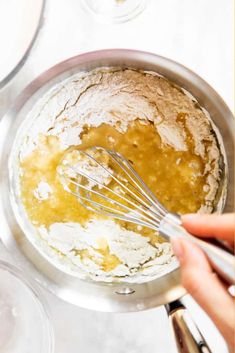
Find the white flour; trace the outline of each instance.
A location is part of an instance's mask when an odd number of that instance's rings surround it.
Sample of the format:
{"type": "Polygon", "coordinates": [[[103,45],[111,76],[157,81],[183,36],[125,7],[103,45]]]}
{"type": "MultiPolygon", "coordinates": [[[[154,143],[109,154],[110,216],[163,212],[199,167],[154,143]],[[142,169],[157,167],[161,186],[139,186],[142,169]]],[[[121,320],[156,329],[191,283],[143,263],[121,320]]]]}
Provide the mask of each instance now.
{"type": "Polygon", "coordinates": [[[52,190],[49,184],[45,182],[41,181],[38,185],[38,187],[34,190],[34,194],[36,198],[40,200],[44,200],[48,199],[49,196],[52,190]]]}
{"type": "Polygon", "coordinates": [[[166,270],[166,265],[173,261],[173,256],[170,244],[166,243],[161,244],[157,243],[153,246],[149,244],[149,239],[138,234],[132,231],[129,231],[121,227],[114,220],[101,220],[93,219],[84,227],[77,223],[56,223],[50,226],[48,230],[42,226],[39,230],[40,234],[43,240],[51,247],[58,249],[61,255],[65,255],[70,262],[70,266],[73,271],[83,271],[88,272],[93,279],[100,280],[112,280],[112,277],[119,277],[128,276],[128,282],[131,276],[136,280],[136,274],[144,264],[142,272],[143,276],[147,270],[149,276],[158,274],[166,270]],[[108,272],[101,270],[99,264],[101,264],[103,257],[98,251],[100,244],[100,240],[106,241],[112,255],[113,253],[123,262],[113,270],[108,272]],[[80,250],[87,250],[93,259],[80,260],[79,256],[76,255],[80,250]]]}

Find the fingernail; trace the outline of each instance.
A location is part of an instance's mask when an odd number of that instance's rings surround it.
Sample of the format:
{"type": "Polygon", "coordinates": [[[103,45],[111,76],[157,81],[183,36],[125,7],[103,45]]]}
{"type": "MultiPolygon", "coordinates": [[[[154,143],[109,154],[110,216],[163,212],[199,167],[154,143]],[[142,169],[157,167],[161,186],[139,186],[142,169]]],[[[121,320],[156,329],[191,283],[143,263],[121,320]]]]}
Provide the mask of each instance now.
{"type": "Polygon", "coordinates": [[[198,214],[184,214],[186,215],[182,215],[181,218],[183,221],[194,221],[198,220],[198,218],[202,215],[198,214]]]}
{"type": "Polygon", "coordinates": [[[179,260],[182,260],[183,258],[184,253],[183,246],[180,240],[181,239],[172,239],[171,242],[174,254],[176,255],[179,260]]]}

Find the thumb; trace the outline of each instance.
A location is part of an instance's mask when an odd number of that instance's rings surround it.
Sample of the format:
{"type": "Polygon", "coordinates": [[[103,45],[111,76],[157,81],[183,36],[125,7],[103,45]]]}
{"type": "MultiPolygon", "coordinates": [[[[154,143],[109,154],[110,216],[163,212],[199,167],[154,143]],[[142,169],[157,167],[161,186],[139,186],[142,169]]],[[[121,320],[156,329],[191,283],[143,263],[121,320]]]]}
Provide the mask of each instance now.
{"type": "Polygon", "coordinates": [[[180,262],[181,268],[181,278],[182,284],[186,289],[194,298],[203,309],[204,309],[214,322],[231,348],[233,345],[234,334],[233,331],[234,317],[233,304],[233,300],[224,287],[218,278],[215,273],[213,273],[209,263],[203,251],[190,242],[184,239],[174,239],[172,242],[173,249],[180,262]]]}

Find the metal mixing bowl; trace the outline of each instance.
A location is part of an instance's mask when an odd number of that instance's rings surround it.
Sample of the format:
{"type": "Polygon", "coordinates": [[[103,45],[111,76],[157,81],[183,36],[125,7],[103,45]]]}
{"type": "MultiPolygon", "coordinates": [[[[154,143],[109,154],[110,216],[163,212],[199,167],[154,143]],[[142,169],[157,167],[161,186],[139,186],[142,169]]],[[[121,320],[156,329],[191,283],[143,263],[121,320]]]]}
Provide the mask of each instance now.
{"type": "Polygon", "coordinates": [[[215,131],[219,131],[217,138],[222,138],[221,142],[224,147],[224,156],[228,171],[228,190],[224,210],[229,211],[233,210],[234,135],[233,126],[233,117],[230,111],[222,99],[208,84],[195,74],[186,68],[168,59],[153,54],[137,51],[116,49],[118,50],[106,50],[88,53],[71,58],[51,68],[32,82],[21,94],[17,99],[14,105],[5,116],[1,123],[1,129],[4,136],[0,142],[1,160],[1,172],[0,176],[1,192],[0,216],[1,220],[1,236],[4,243],[14,255],[16,263],[18,262],[27,274],[34,278],[53,293],[67,301],[83,307],[96,310],[113,312],[124,311],[136,311],[168,303],[182,296],[185,292],[179,281],[179,269],[174,270],[154,280],[141,284],[101,283],[81,280],[63,272],[47,261],[45,257],[37,251],[24,234],[16,220],[10,201],[10,191],[8,167],[8,159],[18,128],[39,98],[53,86],[58,83],[81,70],[89,70],[103,66],[114,66],[152,71],[164,76],[189,92],[197,99],[200,105],[208,111],[215,126],[215,131]]]}

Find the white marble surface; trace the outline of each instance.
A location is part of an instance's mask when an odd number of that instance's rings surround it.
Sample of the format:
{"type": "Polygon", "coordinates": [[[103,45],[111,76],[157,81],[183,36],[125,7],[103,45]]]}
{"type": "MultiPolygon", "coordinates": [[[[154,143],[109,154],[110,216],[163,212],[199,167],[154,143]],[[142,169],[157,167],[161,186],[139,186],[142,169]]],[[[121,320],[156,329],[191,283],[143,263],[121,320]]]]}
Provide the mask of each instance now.
{"type": "MultiPolygon", "coordinates": [[[[20,91],[34,78],[43,71],[58,62],[71,56],[87,51],[98,49],[116,47],[140,49],[157,53],[180,62],[195,71],[211,84],[224,99],[231,108],[233,107],[233,63],[232,52],[233,0],[152,0],[144,13],[132,21],[118,25],[104,25],[96,23],[82,10],[80,0],[48,0],[45,16],[45,23],[34,49],[24,67],[11,83],[0,92],[0,114],[1,116],[20,91]]],[[[166,314],[163,307],[144,312],[127,314],[109,314],[88,311],[65,303],[44,291],[44,295],[49,305],[56,338],[55,353],[73,353],[77,352],[128,353],[175,353],[176,351],[166,314]]],[[[185,299],[192,314],[208,341],[214,353],[226,353],[226,348],[224,342],[212,323],[197,305],[189,297],[185,299]]]]}

